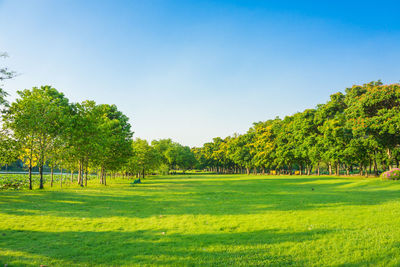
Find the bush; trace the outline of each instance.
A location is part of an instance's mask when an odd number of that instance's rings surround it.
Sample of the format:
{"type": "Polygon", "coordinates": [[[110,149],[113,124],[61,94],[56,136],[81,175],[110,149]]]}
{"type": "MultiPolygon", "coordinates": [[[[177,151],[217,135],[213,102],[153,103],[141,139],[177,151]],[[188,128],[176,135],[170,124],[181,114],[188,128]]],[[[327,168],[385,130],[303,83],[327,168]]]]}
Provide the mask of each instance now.
{"type": "Polygon", "coordinates": [[[400,178],[400,169],[396,168],[393,169],[389,171],[387,171],[381,174],[381,178],[384,179],[395,180],[399,180],[400,178]]]}

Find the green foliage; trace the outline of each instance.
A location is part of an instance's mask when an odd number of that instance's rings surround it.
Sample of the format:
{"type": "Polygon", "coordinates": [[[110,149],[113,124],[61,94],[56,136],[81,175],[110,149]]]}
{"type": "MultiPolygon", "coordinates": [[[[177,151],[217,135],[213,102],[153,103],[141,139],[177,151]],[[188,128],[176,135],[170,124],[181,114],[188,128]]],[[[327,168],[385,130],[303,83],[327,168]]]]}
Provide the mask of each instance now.
{"type": "Polygon", "coordinates": [[[400,180],[400,170],[399,168],[395,168],[393,169],[388,171],[381,174],[381,178],[383,179],[394,180],[400,180]]]}
{"type": "Polygon", "coordinates": [[[168,175],[169,173],[169,169],[170,171],[168,164],[162,163],[161,163],[158,168],[157,171],[160,173],[158,174],[164,175],[168,175]]]}
{"type": "Polygon", "coordinates": [[[136,138],[132,143],[132,155],[129,160],[125,169],[127,172],[132,173],[138,174],[139,173],[144,177],[146,172],[150,172],[154,170],[159,166],[160,162],[160,155],[157,150],[153,147],[149,145],[147,141],[139,138],[136,138]]]}
{"type": "Polygon", "coordinates": [[[255,123],[245,134],[237,135],[223,139],[218,137],[198,148],[193,149],[200,167],[204,169],[228,169],[228,172],[234,172],[238,169],[246,168],[248,173],[250,169],[254,169],[254,173],[267,170],[291,174],[295,169],[302,173],[319,173],[322,167],[330,174],[335,173],[340,174],[342,169],[348,175],[357,169],[360,174],[366,174],[367,167],[377,175],[379,170],[386,170],[394,165],[400,166],[400,84],[384,85],[379,81],[361,85],[356,85],[347,89],[345,94],[339,92],[331,95],[327,103],[318,105],[316,109],[309,109],[284,118],[255,123]]]}
{"type": "Polygon", "coordinates": [[[20,157],[21,153],[21,143],[14,139],[11,134],[7,133],[7,131],[0,131],[0,166],[2,166],[10,164],[14,162],[20,157]]]}
{"type": "MultiPolygon", "coordinates": [[[[28,152],[30,162],[35,158],[37,159],[39,168],[41,172],[55,141],[62,134],[69,109],[68,99],[65,98],[63,94],[59,92],[55,89],[49,86],[43,86],[39,88],[35,87],[30,90],[18,91],[19,98],[12,104],[3,117],[6,127],[12,131],[15,139],[19,141],[23,150],[28,152]]],[[[41,174],[41,179],[40,188],[43,188],[43,179],[41,174]]]]}
{"type": "Polygon", "coordinates": [[[101,181],[105,184],[106,171],[116,172],[121,170],[132,154],[132,133],[128,118],[113,105],[98,105],[93,101],[85,101],[81,103],[69,103],[68,99],[54,88],[46,85],[39,88],[35,87],[30,90],[18,91],[19,97],[6,111],[3,116],[5,129],[13,134],[0,136],[3,140],[0,149],[0,159],[4,165],[19,156],[31,171],[35,164],[39,166],[41,179],[40,188],[43,188],[43,167],[46,163],[52,168],[68,168],[72,171],[78,170],[78,183],[83,186],[83,176],[87,177],[89,169],[101,169],[101,181]],[[11,146],[13,153],[6,153],[11,146]]]}
{"type": "Polygon", "coordinates": [[[171,139],[162,139],[160,140],[153,140],[151,144],[159,156],[159,166],[165,171],[165,166],[167,165],[169,170],[179,169],[184,170],[190,169],[195,167],[197,162],[196,157],[193,151],[188,147],[172,141],[171,139]]]}

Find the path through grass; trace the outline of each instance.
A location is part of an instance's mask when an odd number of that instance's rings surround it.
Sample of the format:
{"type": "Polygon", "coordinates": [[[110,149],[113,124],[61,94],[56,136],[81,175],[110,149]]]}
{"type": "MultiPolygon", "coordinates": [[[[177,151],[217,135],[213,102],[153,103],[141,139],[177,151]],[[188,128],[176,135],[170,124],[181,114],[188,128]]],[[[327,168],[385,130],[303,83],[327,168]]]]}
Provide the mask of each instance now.
{"type": "Polygon", "coordinates": [[[226,175],[222,176],[204,175],[179,176],[147,178],[143,184],[132,187],[125,181],[112,181],[107,188],[94,184],[87,188],[65,188],[15,192],[7,191],[0,192],[0,263],[10,266],[82,266],[101,265],[105,266],[144,265],[296,265],[372,265],[400,265],[400,183],[396,181],[382,181],[378,179],[360,179],[324,177],[289,177],[226,175]]]}

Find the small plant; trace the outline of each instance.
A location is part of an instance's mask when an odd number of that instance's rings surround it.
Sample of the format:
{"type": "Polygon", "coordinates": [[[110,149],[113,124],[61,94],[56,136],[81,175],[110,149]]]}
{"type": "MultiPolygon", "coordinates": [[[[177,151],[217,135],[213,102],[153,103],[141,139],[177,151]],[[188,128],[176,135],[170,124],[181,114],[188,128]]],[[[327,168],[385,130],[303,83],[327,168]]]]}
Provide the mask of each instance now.
{"type": "Polygon", "coordinates": [[[381,174],[381,178],[383,179],[394,180],[399,180],[400,178],[400,169],[398,168],[394,168],[394,169],[387,171],[381,174]]]}

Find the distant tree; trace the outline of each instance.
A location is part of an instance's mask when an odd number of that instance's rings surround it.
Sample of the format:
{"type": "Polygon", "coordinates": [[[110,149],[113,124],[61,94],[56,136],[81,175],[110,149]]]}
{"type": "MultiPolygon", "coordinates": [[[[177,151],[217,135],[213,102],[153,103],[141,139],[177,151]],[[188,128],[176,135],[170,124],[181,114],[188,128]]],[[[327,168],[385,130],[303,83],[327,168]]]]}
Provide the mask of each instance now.
{"type": "Polygon", "coordinates": [[[173,145],[173,143],[171,139],[162,139],[158,140],[153,140],[151,143],[152,147],[156,150],[160,158],[160,166],[164,166],[169,170],[167,171],[168,173],[171,168],[170,163],[170,161],[167,155],[168,152],[173,145]]]}
{"type": "Polygon", "coordinates": [[[261,168],[264,175],[266,168],[271,169],[274,167],[273,163],[275,158],[276,140],[276,133],[274,129],[278,123],[280,123],[279,118],[274,120],[269,120],[265,122],[259,122],[254,124],[253,129],[254,127],[255,137],[252,146],[254,150],[254,162],[255,166],[261,168]]]}
{"type": "Polygon", "coordinates": [[[160,155],[154,147],[153,147],[145,140],[137,138],[133,141],[132,145],[133,153],[131,161],[129,163],[132,167],[135,172],[141,174],[142,178],[145,178],[146,173],[156,169],[160,163],[160,155]]]}
{"type": "Polygon", "coordinates": [[[253,156],[251,152],[252,148],[251,145],[253,140],[252,139],[254,135],[252,132],[246,134],[240,135],[234,135],[232,139],[230,140],[227,151],[230,159],[241,168],[246,168],[247,174],[250,174],[250,170],[254,164],[253,163],[253,156]]]}

